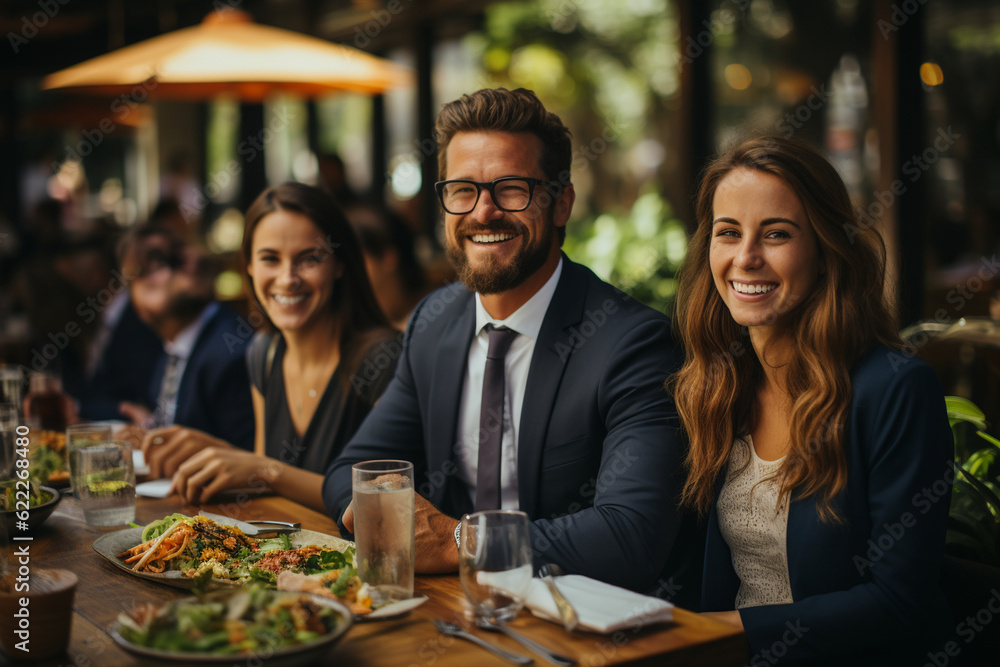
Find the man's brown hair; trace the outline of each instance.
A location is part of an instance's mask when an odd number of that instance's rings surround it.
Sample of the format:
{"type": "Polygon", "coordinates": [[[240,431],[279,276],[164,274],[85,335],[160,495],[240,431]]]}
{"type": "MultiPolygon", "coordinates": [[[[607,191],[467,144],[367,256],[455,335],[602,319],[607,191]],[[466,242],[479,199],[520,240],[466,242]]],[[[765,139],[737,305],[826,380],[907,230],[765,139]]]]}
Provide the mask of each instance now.
{"type": "Polygon", "coordinates": [[[547,111],[533,92],[522,88],[511,91],[503,88],[483,89],[469,95],[465,95],[443,106],[436,123],[435,132],[438,149],[439,178],[443,180],[447,171],[446,152],[452,138],[458,132],[500,131],[505,132],[524,132],[533,134],[540,139],[542,146],[540,165],[548,180],[557,182],[564,187],[570,184],[571,145],[570,132],[555,113],[547,111]]]}

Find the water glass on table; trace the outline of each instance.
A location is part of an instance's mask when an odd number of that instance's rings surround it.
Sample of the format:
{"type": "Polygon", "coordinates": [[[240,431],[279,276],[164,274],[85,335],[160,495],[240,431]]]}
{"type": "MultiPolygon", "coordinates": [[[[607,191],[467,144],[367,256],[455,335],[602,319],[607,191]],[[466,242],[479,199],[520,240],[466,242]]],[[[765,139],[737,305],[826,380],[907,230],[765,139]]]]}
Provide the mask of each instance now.
{"type": "Polygon", "coordinates": [[[66,449],[67,465],[69,470],[71,487],[78,500],[79,496],[76,490],[78,486],[76,466],[76,453],[82,449],[100,445],[111,444],[113,436],[112,427],[106,424],[75,424],[66,428],[66,449]]]}
{"type": "Polygon", "coordinates": [[[359,578],[370,586],[373,603],[380,605],[392,601],[412,598],[414,577],[414,533],[415,529],[413,467],[411,462],[395,460],[378,460],[358,463],[352,467],[354,527],[359,578]]]}
{"type": "Polygon", "coordinates": [[[74,484],[87,524],[93,526],[120,526],[135,520],[135,477],[131,444],[127,442],[109,442],[77,449],[74,454],[74,484]]]}
{"type": "Polygon", "coordinates": [[[491,510],[479,512],[463,517],[460,530],[459,567],[461,583],[476,622],[503,623],[515,617],[524,604],[533,575],[529,518],[524,512],[507,510],[491,510]]]}
{"type": "Polygon", "coordinates": [[[19,368],[12,366],[0,365],[0,402],[14,404],[19,413],[23,410],[22,406],[24,383],[24,376],[19,368]]]}

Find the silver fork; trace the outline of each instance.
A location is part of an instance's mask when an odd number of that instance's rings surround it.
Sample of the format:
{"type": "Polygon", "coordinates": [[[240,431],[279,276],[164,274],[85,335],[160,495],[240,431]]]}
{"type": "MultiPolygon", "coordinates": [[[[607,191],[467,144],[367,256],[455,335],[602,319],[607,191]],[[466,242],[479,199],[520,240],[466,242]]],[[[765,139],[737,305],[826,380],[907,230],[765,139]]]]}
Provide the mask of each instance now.
{"type": "Polygon", "coordinates": [[[515,664],[526,665],[534,662],[533,658],[503,650],[461,629],[458,625],[438,619],[432,619],[440,632],[445,635],[465,639],[489,651],[506,660],[515,664]]]}
{"type": "Polygon", "coordinates": [[[549,589],[555,603],[561,619],[566,630],[572,632],[578,624],[579,619],[576,611],[569,602],[558,589],[552,577],[559,576],[563,574],[561,567],[553,563],[542,565],[539,569],[539,573],[549,589]]]}
{"type": "Polygon", "coordinates": [[[572,658],[556,653],[537,643],[530,639],[515,632],[505,625],[498,622],[492,622],[486,619],[479,619],[476,623],[479,628],[494,632],[500,632],[513,639],[530,650],[533,651],[554,664],[564,666],[576,665],[576,660],[572,658]]]}

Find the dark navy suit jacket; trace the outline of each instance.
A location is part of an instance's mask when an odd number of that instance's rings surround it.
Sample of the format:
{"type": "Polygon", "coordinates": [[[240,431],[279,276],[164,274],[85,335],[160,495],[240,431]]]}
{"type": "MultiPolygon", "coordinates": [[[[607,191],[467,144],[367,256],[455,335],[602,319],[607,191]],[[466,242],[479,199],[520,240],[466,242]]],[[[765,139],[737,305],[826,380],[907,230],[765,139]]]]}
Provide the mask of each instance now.
{"type": "Polygon", "coordinates": [[[92,378],[82,381],[76,392],[72,386],[66,387],[80,402],[80,416],[88,420],[126,419],[117,408],[122,401],[144,404],[151,378],[154,373],[163,349],[161,341],[152,330],[140,320],[129,300],[112,332],[92,378]]]}
{"type": "MultiPolygon", "coordinates": [[[[740,613],[753,656],[767,665],[767,654],[782,659],[778,664],[836,664],[923,665],[929,650],[943,650],[950,613],[939,585],[952,480],[953,442],[940,383],[932,369],[920,361],[880,345],[864,356],[852,370],[852,396],[844,443],[848,469],[847,486],[833,504],[847,521],[843,526],[819,521],[815,497],[793,499],[789,506],[786,546],[793,603],[741,609],[740,613]]],[[[702,603],[704,611],[733,610],[739,582],[713,506],[709,519],[702,603]]]]}
{"type": "MultiPolygon", "coordinates": [[[[253,331],[239,317],[236,312],[225,306],[220,306],[199,334],[185,368],[178,391],[178,399],[174,423],[203,431],[241,448],[252,451],[254,442],[254,418],[245,353],[246,346],[252,337],[253,331]]],[[[168,357],[165,351],[160,358],[150,386],[150,405],[154,405],[158,399],[168,357]]]]}
{"type": "MultiPolygon", "coordinates": [[[[672,339],[668,318],[634,301],[564,256],[562,273],[539,333],[530,364],[518,437],[518,505],[533,521],[532,539],[537,563],[555,562],[564,569],[637,590],[658,592],[688,606],[696,605],[702,544],[695,522],[678,512],[676,502],[682,483],[683,447],[675,408],[662,386],[682,358],[672,339]]],[[[456,518],[473,509],[467,488],[456,474],[457,419],[467,359],[475,327],[475,295],[457,282],[428,295],[410,319],[395,377],[360,429],[328,471],[323,488],[326,506],[337,517],[351,500],[351,466],[360,460],[401,459],[414,462],[417,491],[443,512],[456,518]]]]}

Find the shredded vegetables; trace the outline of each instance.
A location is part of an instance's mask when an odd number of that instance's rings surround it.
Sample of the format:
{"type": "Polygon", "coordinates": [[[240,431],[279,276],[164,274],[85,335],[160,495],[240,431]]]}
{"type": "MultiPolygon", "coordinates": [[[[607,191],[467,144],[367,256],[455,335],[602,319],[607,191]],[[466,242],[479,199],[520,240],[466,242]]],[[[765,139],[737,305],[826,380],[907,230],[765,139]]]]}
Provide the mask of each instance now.
{"type": "Polygon", "coordinates": [[[353,566],[354,550],[352,546],[343,551],[315,545],[293,546],[287,535],[269,539],[259,539],[246,535],[238,527],[222,525],[206,517],[173,514],[148,524],[142,531],[141,543],[116,555],[137,572],[158,573],[175,570],[190,578],[233,584],[260,582],[273,588],[282,572],[293,572],[308,575],[323,575],[334,597],[348,604],[355,613],[367,613],[372,608],[369,600],[353,566]]]}

